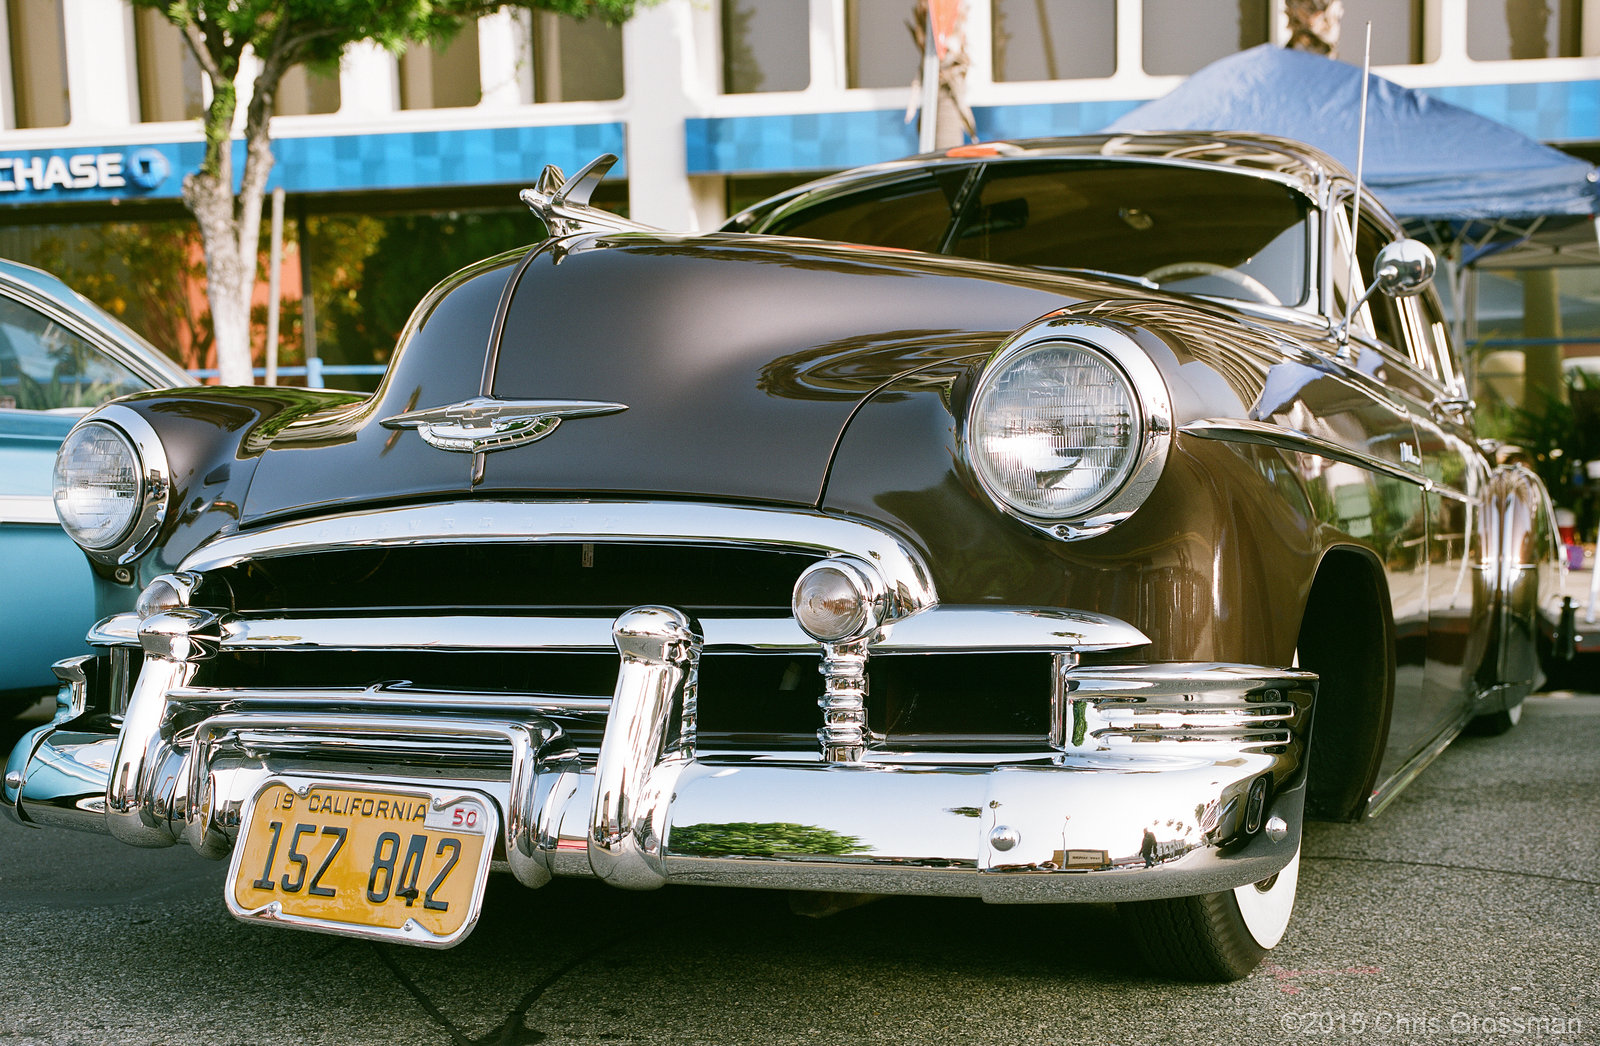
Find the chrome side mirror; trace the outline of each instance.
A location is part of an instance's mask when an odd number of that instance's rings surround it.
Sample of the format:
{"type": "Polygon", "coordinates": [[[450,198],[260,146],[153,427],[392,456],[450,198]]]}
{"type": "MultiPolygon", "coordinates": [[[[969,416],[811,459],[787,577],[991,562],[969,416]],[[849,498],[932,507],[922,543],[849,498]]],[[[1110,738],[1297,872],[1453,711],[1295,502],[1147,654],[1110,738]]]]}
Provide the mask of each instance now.
{"type": "Polygon", "coordinates": [[[1432,281],[1437,265],[1434,253],[1425,243],[1411,239],[1401,239],[1388,244],[1378,253],[1374,266],[1374,282],[1379,290],[1390,297],[1407,297],[1416,295],[1428,287],[1432,281]]]}

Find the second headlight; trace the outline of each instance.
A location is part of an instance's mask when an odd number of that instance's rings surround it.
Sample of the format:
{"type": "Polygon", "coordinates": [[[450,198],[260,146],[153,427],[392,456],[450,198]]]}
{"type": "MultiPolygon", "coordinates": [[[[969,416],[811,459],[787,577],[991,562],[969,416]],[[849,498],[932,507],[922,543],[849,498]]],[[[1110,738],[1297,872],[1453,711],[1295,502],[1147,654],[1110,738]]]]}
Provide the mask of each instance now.
{"type": "Polygon", "coordinates": [[[1085,536],[1100,531],[1138,508],[1160,471],[1170,430],[1170,405],[1165,385],[1150,358],[1124,332],[1095,321],[1058,318],[1043,322],[1019,334],[990,361],[980,379],[967,417],[966,444],[970,463],[986,491],[1006,510],[1059,536],[1085,536]]]}

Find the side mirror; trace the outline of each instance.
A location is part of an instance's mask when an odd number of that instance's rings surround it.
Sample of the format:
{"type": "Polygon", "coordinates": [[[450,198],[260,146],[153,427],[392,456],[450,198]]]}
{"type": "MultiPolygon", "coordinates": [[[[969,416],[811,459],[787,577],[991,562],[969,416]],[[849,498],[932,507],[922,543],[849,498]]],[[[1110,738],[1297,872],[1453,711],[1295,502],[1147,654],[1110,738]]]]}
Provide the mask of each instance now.
{"type": "Polygon", "coordinates": [[[1375,261],[1373,278],[1377,288],[1392,298],[1414,296],[1428,287],[1432,281],[1437,265],[1435,255],[1427,245],[1412,239],[1400,239],[1387,245],[1379,252],[1375,261]]]}

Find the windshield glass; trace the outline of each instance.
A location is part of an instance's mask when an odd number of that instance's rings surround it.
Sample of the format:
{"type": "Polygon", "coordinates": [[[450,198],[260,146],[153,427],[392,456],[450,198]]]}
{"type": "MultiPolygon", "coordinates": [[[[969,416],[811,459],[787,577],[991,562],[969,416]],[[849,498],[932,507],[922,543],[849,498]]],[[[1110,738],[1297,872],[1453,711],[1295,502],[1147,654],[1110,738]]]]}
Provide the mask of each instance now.
{"type": "Polygon", "coordinates": [[[1055,270],[1089,270],[1125,276],[1173,290],[1278,305],[1303,304],[1310,286],[1308,201],[1286,185],[1246,174],[1168,165],[1070,161],[1032,161],[989,165],[974,193],[964,186],[971,168],[948,169],[874,185],[775,214],[754,231],[928,251],[1012,265],[1055,270]]]}

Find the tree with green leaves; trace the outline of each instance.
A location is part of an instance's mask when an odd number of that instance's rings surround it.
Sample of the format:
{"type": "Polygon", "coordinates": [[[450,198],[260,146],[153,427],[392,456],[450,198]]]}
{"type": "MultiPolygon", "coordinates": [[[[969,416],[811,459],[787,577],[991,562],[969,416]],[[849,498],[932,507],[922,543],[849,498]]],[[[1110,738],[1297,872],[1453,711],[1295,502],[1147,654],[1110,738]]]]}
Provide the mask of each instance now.
{"type": "Polygon", "coordinates": [[[397,53],[411,44],[446,40],[470,20],[509,7],[545,10],[580,18],[598,16],[615,25],[632,16],[636,0],[520,0],[514,4],[488,0],[129,0],[134,6],[156,9],[181,30],[211,88],[211,100],[203,118],[206,151],[199,169],[184,176],[182,196],[199,225],[206,262],[208,296],[222,381],[227,384],[251,384],[250,307],[256,277],[262,201],[273,162],[269,125],[275,96],[284,75],[297,65],[336,63],[348,45],[371,40],[397,53]],[[243,171],[235,177],[232,138],[238,110],[238,82],[249,52],[257,62],[245,115],[243,171]]]}

